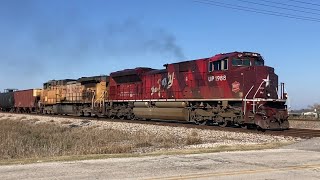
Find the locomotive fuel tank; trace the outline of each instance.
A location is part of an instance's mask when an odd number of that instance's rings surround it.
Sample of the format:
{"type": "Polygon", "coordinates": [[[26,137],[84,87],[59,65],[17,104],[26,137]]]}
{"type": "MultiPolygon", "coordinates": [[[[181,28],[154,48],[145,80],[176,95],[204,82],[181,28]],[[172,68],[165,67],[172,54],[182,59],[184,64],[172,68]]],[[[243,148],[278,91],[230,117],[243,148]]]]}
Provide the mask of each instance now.
{"type": "Polygon", "coordinates": [[[135,107],[137,108],[133,108],[133,112],[137,118],[152,119],[175,120],[189,121],[188,120],[189,114],[187,109],[181,108],[151,108],[135,107]]]}
{"type": "Polygon", "coordinates": [[[184,108],[188,106],[188,103],[186,102],[155,102],[155,106],[159,108],[184,108]]]}
{"type": "Polygon", "coordinates": [[[179,120],[188,121],[189,119],[189,111],[185,108],[188,104],[185,102],[154,102],[156,103],[152,104],[149,102],[135,102],[134,104],[133,113],[134,113],[136,117],[140,118],[151,119],[156,119],[175,120],[179,120]]]}

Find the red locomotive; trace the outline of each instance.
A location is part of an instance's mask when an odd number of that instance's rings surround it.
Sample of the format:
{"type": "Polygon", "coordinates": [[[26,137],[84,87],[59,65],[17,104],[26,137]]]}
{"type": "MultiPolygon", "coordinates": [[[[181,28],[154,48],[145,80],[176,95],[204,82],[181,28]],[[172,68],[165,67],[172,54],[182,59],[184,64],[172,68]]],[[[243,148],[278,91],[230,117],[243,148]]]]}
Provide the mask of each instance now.
{"type": "Polygon", "coordinates": [[[262,129],[289,129],[289,124],[287,118],[288,116],[286,106],[286,95],[284,91],[284,84],[278,85],[278,77],[275,73],[273,68],[264,65],[264,61],[261,55],[257,53],[243,52],[233,52],[231,53],[219,54],[212,57],[164,65],[166,69],[158,70],[147,68],[141,68],[131,69],[115,72],[110,74],[109,93],[109,99],[107,105],[107,115],[112,117],[127,118],[162,119],[173,119],[194,122],[198,124],[215,123],[221,126],[236,125],[244,127],[251,126],[255,126],[262,129]]]}
{"type": "Polygon", "coordinates": [[[77,80],[55,80],[44,83],[44,89],[39,93],[28,91],[15,92],[14,99],[12,93],[0,93],[0,109],[7,111],[35,111],[45,113],[64,114],[93,115],[124,119],[162,119],[190,121],[199,124],[216,124],[224,126],[256,127],[260,129],[288,129],[289,125],[286,104],[286,94],[284,90],[284,84],[278,85],[278,77],[275,73],[273,68],[264,65],[264,60],[260,54],[248,52],[234,52],[230,53],[219,54],[212,57],[163,65],[165,69],[158,70],[150,68],[142,68],[128,69],[111,73],[109,76],[84,77],[77,80]]]}

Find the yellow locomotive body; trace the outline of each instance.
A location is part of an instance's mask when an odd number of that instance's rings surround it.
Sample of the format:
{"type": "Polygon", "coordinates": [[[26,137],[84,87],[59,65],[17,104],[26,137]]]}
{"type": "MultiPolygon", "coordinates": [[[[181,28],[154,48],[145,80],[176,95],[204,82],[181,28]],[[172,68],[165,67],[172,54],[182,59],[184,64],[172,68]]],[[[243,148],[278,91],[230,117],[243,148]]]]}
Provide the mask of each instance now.
{"type": "Polygon", "coordinates": [[[109,80],[107,76],[95,76],[93,77],[83,77],[76,80],[72,79],[58,80],[52,80],[44,83],[43,90],[41,94],[41,104],[43,113],[66,114],[77,114],[82,115],[102,112],[105,104],[106,100],[108,100],[108,80],[109,80]]]}

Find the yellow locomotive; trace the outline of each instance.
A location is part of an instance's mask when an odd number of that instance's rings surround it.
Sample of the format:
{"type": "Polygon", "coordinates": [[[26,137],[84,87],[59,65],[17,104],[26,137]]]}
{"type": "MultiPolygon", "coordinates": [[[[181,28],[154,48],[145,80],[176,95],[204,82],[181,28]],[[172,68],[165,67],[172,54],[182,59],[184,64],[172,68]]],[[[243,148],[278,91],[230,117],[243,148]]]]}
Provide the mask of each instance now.
{"type": "Polygon", "coordinates": [[[94,76],[92,77],[83,77],[76,80],[75,79],[53,80],[44,83],[43,88],[41,95],[40,102],[40,109],[41,113],[48,114],[76,114],[81,116],[84,115],[90,115],[94,112],[95,114],[104,113],[104,108],[105,103],[108,99],[108,88],[109,80],[108,76],[94,76]]]}

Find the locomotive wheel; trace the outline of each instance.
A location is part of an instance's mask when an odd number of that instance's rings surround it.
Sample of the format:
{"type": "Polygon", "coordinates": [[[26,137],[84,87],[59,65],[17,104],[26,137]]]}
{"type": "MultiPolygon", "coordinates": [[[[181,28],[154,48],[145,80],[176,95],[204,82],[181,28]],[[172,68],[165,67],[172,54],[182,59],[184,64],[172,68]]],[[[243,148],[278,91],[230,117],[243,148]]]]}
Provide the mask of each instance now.
{"type": "Polygon", "coordinates": [[[267,130],[265,129],[264,129],[259,126],[257,128],[258,131],[265,132],[267,130]]]}
{"type": "Polygon", "coordinates": [[[198,125],[206,125],[207,124],[207,120],[203,120],[205,119],[200,115],[198,115],[194,112],[191,112],[190,118],[191,122],[193,122],[198,125]]]}
{"type": "Polygon", "coordinates": [[[204,121],[196,121],[195,123],[198,125],[206,125],[207,124],[207,120],[202,120],[204,121]]]}
{"type": "Polygon", "coordinates": [[[244,124],[240,125],[241,128],[246,129],[248,128],[247,124],[244,124]]]}
{"type": "Polygon", "coordinates": [[[223,127],[228,127],[230,125],[230,121],[225,121],[218,124],[220,125],[218,126],[223,127]]]}
{"type": "Polygon", "coordinates": [[[129,120],[135,120],[135,116],[133,115],[128,115],[127,118],[129,120]]]}

